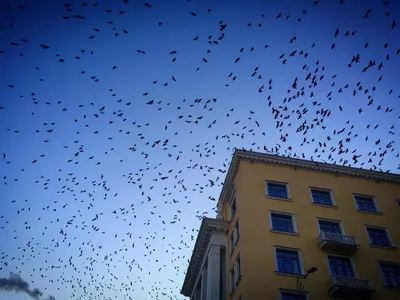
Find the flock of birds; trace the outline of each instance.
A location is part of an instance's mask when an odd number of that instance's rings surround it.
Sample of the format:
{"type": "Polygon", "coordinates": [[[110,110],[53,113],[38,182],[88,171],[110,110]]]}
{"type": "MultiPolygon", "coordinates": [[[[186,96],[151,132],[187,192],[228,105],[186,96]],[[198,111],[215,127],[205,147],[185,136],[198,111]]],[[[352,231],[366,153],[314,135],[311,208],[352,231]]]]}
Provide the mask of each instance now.
{"type": "MultiPolygon", "coordinates": [[[[353,54],[341,51],[338,43],[351,43],[363,28],[344,28],[339,23],[330,37],[318,37],[308,47],[297,48],[296,43],[304,37],[285,32],[279,33],[287,40],[285,44],[244,45],[226,56],[233,71],[214,79],[224,92],[244,80],[250,83],[245,94],[261,100],[257,109],[219,97],[194,96],[192,100],[178,100],[166,89],[204,71],[209,77],[218,72],[213,55],[228,39],[235,39],[234,26],[263,30],[267,22],[286,21],[300,29],[306,21],[312,21],[325,1],[304,1],[304,8],[294,17],[282,11],[260,13],[259,21],[250,21],[243,24],[218,21],[209,25],[212,30],[211,34],[194,36],[164,55],[170,64],[177,64],[185,44],[198,43],[207,48],[194,69],[185,68],[183,72],[152,80],[147,90],[141,90],[138,99],[123,96],[100,75],[92,75],[90,63],[76,73],[85,84],[93,84],[100,89],[107,101],[51,100],[38,84],[30,91],[6,77],[2,78],[2,87],[10,97],[0,99],[0,129],[2,140],[0,144],[0,239],[0,299],[5,292],[22,292],[34,299],[41,299],[46,292],[48,299],[181,299],[179,293],[197,234],[199,222],[205,214],[214,217],[216,200],[228,168],[231,152],[237,147],[263,152],[336,164],[366,168],[382,172],[399,172],[398,128],[400,95],[396,87],[387,87],[394,79],[385,73],[386,66],[400,63],[400,44],[384,43],[376,57],[366,54],[370,45],[376,47],[372,38],[359,48],[352,48],[353,54]],[[290,67],[290,75],[280,79],[279,70],[267,74],[264,62],[260,61],[245,75],[241,66],[257,51],[270,51],[272,47],[281,54],[272,58],[282,71],[290,67]],[[324,57],[314,60],[318,48],[319,54],[338,55],[339,72],[334,73],[324,57]],[[375,116],[364,129],[360,127],[366,111],[375,116]],[[161,85],[167,96],[156,100],[153,91],[161,85]],[[342,80],[347,71],[358,75],[347,83],[342,80]],[[23,157],[16,156],[19,147],[23,147],[23,157]],[[322,46],[319,39],[329,43],[322,46]],[[34,284],[43,287],[30,289],[34,284]]],[[[93,28],[87,38],[90,44],[103,37],[105,25],[112,33],[112,38],[134,34],[129,21],[119,21],[133,8],[150,17],[159,4],[122,0],[125,9],[116,9],[101,3],[60,3],[65,13],[59,17],[64,23],[80,19],[79,31],[87,28],[92,10],[105,14],[99,20],[104,23],[93,28]]],[[[0,20],[0,36],[6,33],[12,40],[0,44],[1,61],[24,59],[30,55],[24,51],[27,44],[35,43],[42,56],[34,71],[39,82],[47,82],[41,71],[54,53],[58,66],[84,61],[96,56],[98,48],[81,49],[72,54],[63,52],[59,45],[25,37],[13,34],[15,23],[0,20]]],[[[189,18],[198,19],[217,14],[217,18],[224,18],[224,10],[205,7],[201,12],[190,8],[191,0],[181,0],[181,9],[189,18]]],[[[388,35],[399,36],[399,28],[390,10],[390,1],[377,2],[383,13],[388,35]]],[[[5,16],[26,12],[31,4],[15,4],[11,2],[0,9],[5,16]]],[[[378,12],[369,8],[353,18],[373,24],[378,12]]],[[[155,49],[137,48],[134,54],[139,59],[151,59],[155,49]]],[[[113,79],[126,76],[117,72],[124,66],[112,63],[108,71],[113,79]]],[[[337,9],[345,10],[350,1],[337,0],[337,9]]],[[[165,27],[167,20],[154,20],[155,30],[165,27]]],[[[119,53],[113,53],[101,62],[108,65],[119,53]]],[[[68,82],[69,77],[60,73],[62,80],[68,82]]]]}

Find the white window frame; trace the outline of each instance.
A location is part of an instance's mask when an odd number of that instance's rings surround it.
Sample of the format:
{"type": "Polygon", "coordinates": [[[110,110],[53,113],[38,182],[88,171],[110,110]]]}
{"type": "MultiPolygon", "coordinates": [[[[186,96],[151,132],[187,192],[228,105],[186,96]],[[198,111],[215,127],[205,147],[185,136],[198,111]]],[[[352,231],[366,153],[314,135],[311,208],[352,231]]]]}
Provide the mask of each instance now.
{"type": "Polygon", "coordinates": [[[234,243],[235,236],[234,238],[235,233],[235,229],[234,228],[231,234],[229,239],[230,247],[230,254],[231,256],[234,251],[235,247],[235,241],[234,243]]]}
{"type": "Polygon", "coordinates": [[[282,182],[270,180],[265,180],[266,196],[271,198],[278,199],[287,200],[291,200],[291,197],[289,188],[289,184],[285,182],[282,182]],[[281,197],[270,196],[268,193],[268,183],[283,185],[286,187],[287,198],[279,198],[281,197]]]}
{"type": "Polygon", "coordinates": [[[385,231],[386,234],[390,243],[390,247],[389,245],[388,248],[393,247],[395,247],[395,244],[394,244],[390,234],[388,228],[379,226],[365,224],[364,227],[365,228],[369,243],[369,245],[377,247],[381,247],[385,248],[385,246],[378,245],[374,244],[371,243],[371,239],[369,235],[368,228],[377,229],[385,231]]]}
{"type": "Polygon", "coordinates": [[[314,187],[310,186],[309,188],[311,199],[313,204],[321,206],[330,207],[335,207],[337,206],[333,196],[333,193],[331,189],[322,188],[314,187]],[[328,192],[330,197],[331,203],[331,205],[322,204],[314,202],[313,197],[312,191],[314,190],[317,191],[328,192]]]}
{"type": "Polygon", "coordinates": [[[400,263],[396,262],[383,261],[379,260],[378,262],[378,266],[381,276],[383,282],[385,287],[391,287],[387,285],[385,281],[384,274],[381,267],[381,264],[392,265],[399,266],[400,268],[400,263]]]}
{"type": "Polygon", "coordinates": [[[235,231],[234,238],[234,245],[236,246],[239,240],[240,236],[240,227],[239,218],[238,218],[235,223],[234,228],[234,233],[235,231]]]}
{"type": "Polygon", "coordinates": [[[230,282],[230,293],[231,295],[234,291],[236,287],[235,274],[235,263],[230,270],[229,274],[230,282]],[[232,277],[233,279],[233,285],[232,282],[232,277]]]}
{"type": "Polygon", "coordinates": [[[234,220],[233,219],[236,213],[237,209],[236,193],[235,195],[235,192],[230,200],[229,204],[229,208],[230,220],[234,220]],[[233,213],[232,205],[235,201],[236,209],[233,213]]]}
{"type": "Polygon", "coordinates": [[[279,299],[282,300],[283,300],[282,294],[285,293],[296,295],[301,295],[307,297],[304,299],[309,300],[310,298],[309,293],[302,291],[297,291],[293,290],[285,289],[280,288],[279,291],[280,289],[279,296],[280,296],[279,299]]]}
{"type": "Polygon", "coordinates": [[[319,221],[326,222],[335,223],[339,224],[341,230],[341,234],[345,235],[344,227],[343,226],[342,221],[333,219],[323,218],[317,217],[316,220],[317,220],[317,224],[320,235],[322,231],[321,230],[319,221]]]}
{"type": "Polygon", "coordinates": [[[276,267],[275,269],[276,273],[280,274],[291,275],[296,276],[296,274],[292,274],[286,273],[279,271],[279,267],[277,257],[277,250],[283,250],[288,251],[297,252],[299,261],[299,266],[301,275],[305,275],[304,267],[301,250],[296,248],[292,248],[281,246],[274,246],[275,263],[276,267]]]}
{"type": "Polygon", "coordinates": [[[237,253],[239,254],[236,257],[234,267],[235,265],[235,285],[237,284],[239,280],[242,276],[242,272],[241,257],[241,253],[237,253]],[[239,275],[238,268],[239,266],[240,268],[240,273],[239,275]]]}
{"type": "Polygon", "coordinates": [[[270,226],[270,230],[273,232],[277,232],[289,234],[298,234],[298,232],[296,224],[295,214],[293,213],[283,212],[270,210],[269,213],[270,226]],[[290,216],[291,217],[292,225],[294,232],[290,232],[280,231],[273,228],[272,216],[273,214],[278,215],[286,216],[290,216]]]}
{"type": "MultiPolygon", "coordinates": [[[[229,216],[230,220],[232,220],[234,216],[234,214],[232,214],[232,206],[233,200],[237,199],[236,198],[236,188],[234,184],[233,185],[233,186],[230,192],[229,196],[228,200],[229,199],[228,203],[229,207],[229,216]]],[[[237,202],[236,204],[236,211],[237,209],[237,202]]]]}
{"type": "Polygon", "coordinates": [[[381,213],[381,211],[378,205],[375,197],[370,195],[359,194],[357,193],[353,193],[353,197],[356,208],[356,209],[358,212],[369,213],[381,213]],[[357,203],[356,196],[365,197],[371,198],[376,210],[375,212],[366,211],[362,210],[359,209],[357,203]]]}
{"type": "Polygon", "coordinates": [[[359,277],[356,269],[355,266],[354,262],[353,257],[348,256],[344,255],[330,253],[326,253],[326,258],[329,274],[331,276],[333,276],[331,270],[331,268],[329,262],[329,256],[344,258],[349,259],[350,261],[351,266],[354,276],[355,279],[359,279],[359,277]]]}

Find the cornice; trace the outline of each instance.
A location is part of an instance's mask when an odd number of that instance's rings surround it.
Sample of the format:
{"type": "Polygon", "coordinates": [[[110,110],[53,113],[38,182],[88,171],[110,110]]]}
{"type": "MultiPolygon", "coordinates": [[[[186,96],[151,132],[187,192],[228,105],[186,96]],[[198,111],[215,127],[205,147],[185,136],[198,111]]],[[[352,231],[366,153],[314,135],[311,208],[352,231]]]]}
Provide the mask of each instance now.
{"type": "Polygon", "coordinates": [[[196,280],[200,271],[209,242],[213,233],[221,229],[225,231],[229,229],[229,222],[221,220],[209,218],[204,217],[201,224],[200,228],[189,264],[181,292],[185,296],[190,297],[193,291],[196,280]]]}

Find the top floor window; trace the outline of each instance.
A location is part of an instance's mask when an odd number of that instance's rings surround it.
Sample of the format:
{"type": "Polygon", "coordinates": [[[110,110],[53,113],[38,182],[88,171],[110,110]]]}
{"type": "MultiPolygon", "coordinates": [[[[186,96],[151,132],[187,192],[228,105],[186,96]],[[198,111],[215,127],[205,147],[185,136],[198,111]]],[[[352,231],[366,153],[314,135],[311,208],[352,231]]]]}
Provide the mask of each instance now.
{"type": "Polygon", "coordinates": [[[357,208],[359,211],[372,212],[378,212],[378,209],[374,198],[370,196],[353,195],[356,202],[357,208]]]}
{"type": "Polygon", "coordinates": [[[273,182],[267,182],[267,196],[272,197],[280,198],[284,199],[288,199],[289,198],[287,184],[283,183],[273,182]]]}
{"type": "Polygon", "coordinates": [[[313,203],[327,206],[332,206],[334,205],[333,202],[331,195],[331,191],[329,190],[316,189],[312,188],[311,191],[312,197],[312,201],[313,203]]]}
{"type": "Polygon", "coordinates": [[[231,201],[230,208],[230,219],[232,220],[236,212],[237,207],[236,204],[236,196],[233,196],[232,203],[231,201]]]}

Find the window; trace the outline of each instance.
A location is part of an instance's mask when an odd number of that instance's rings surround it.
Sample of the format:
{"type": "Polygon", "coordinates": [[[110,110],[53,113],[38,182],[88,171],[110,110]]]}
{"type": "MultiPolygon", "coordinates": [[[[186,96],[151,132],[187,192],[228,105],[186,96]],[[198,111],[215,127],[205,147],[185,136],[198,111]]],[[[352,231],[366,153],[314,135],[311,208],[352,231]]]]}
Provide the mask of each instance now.
{"type": "Polygon", "coordinates": [[[234,250],[235,245],[234,240],[234,232],[235,234],[234,230],[233,230],[230,236],[230,254],[232,254],[234,250]]]}
{"type": "Polygon", "coordinates": [[[236,259],[236,264],[235,262],[236,270],[236,284],[237,284],[239,280],[240,280],[242,275],[241,270],[241,260],[240,253],[239,253],[236,259]]]}
{"type": "Polygon", "coordinates": [[[361,211],[372,212],[378,212],[378,209],[376,205],[375,201],[373,197],[367,196],[354,195],[355,201],[356,201],[357,209],[361,211]]]}
{"type": "Polygon", "coordinates": [[[400,209],[400,200],[396,200],[397,205],[400,209]]]}
{"type": "Polygon", "coordinates": [[[239,300],[243,300],[243,294],[241,294],[238,299],[239,300]]]}
{"type": "Polygon", "coordinates": [[[230,206],[230,219],[232,220],[236,212],[236,207],[237,209],[236,202],[236,196],[234,196],[230,206]]]}
{"type": "Polygon", "coordinates": [[[233,266],[230,272],[230,293],[234,293],[233,292],[235,288],[235,269],[234,267],[236,266],[233,266]]]}
{"type": "Polygon", "coordinates": [[[335,276],[348,277],[355,277],[355,276],[352,264],[350,259],[346,257],[335,256],[329,255],[328,258],[329,265],[331,273],[331,275],[335,276]]]}
{"type": "Polygon", "coordinates": [[[380,263],[380,266],[384,281],[385,285],[386,286],[394,288],[400,288],[400,266],[399,264],[385,263],[380,263]]]}
{"type": "Polygon", "coordinates": [[[281,198],[286,199],[290,198],[288,196],[287,184],[281,183],[271,182],[267,182],[267,196],[281,198]]]}
{"type": "Polygon", "coordinates": [[[373,227],[366,227],[367,231],[371,245],[375,245],[385,247],[392,247],[392,243],[388,233],[387,230],[388,229],[373,227]]]}
{"type": "Polygon", "coordinates": [[[291,274],[302,274],[300,260],[299,251],[296,250],[280,249],[277,248],[276,251],[277,267],[277,271],[282,273],[291,274]]]}
{"type": "Polygon", "coordinates": [[[330,190],[312,189],[311,188],[312,201],[313,203],[323,205],[329,206],[333,206],[334,204],[331,196],[331,192],[330,190]]]}
{"type": "Polygon", "coordinates": [[[319,223],[319,227],[321,232],[325,232],[341,234],[343,233],[342,230],[341,226],[339,222],[323,220],[319,220],[318,223],[319,223]]]}
{"type": "Polygon", "coordinates": [[[235,245],[238,243],[240,235],[239,220],[240,219],[238,219],[235,224],[234,230],[235,234],[235,241],[234,239],[235,245]]]}
{"type": "Polygon", "coordinates": [[[280,300],[307,300],[307,294],[297,292],[293,291],[281,291],[280,298],[280,300]]]}
{"type": "Polygon", "coordinates": [[[271,229],[274,230],[283,232],[294,233],[296,232],[295,227],[294,216],[290,214],[278,213],[272,212],[270,213],[271,221],[271,229]]]}

